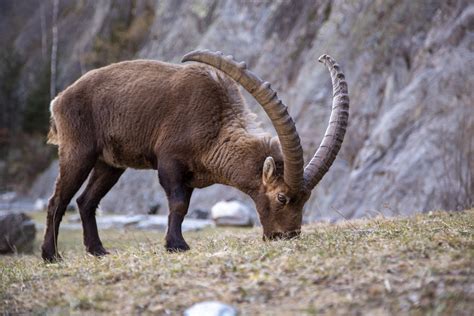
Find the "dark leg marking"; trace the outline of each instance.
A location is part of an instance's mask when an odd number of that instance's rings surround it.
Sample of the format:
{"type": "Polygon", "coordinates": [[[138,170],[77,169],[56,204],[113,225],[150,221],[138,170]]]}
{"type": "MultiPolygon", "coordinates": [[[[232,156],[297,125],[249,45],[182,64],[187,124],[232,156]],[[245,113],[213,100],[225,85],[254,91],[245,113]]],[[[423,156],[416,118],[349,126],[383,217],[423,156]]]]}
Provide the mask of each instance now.
{"type": "Polygon", "coordinates": [[[96,220],[96,210],[101,200],[117,182],[125,170],[112,167],[101,161],[97,161],[92,172],[86,188],[77,200],[83,228],[85,250],[95,256],[102,256],[108,254],[101,241],[98,232],[96,220]]]}
{"type": "Polygon", "coordinates": [[[167,162],[160,162],[158,168],[160,183],[164,189],[167,195],[169,207],[168,229],[166,235],[166,242],[165,246],[168,251],[175,252],[185,251],[190,249],[183,237],[181,225],[188,210],[190,200],[193,190],[194,189],[186,185],[186,178],[187,168],[177,161],[169,161],[167,162]]]}
{"type": "Polygon", "coordinates": [[[59,154],[59,174],[56,181],[55,190],[53,196],[49,199],[46,227],[42,249],[42,258],[48,262],[53,262],[60,259],[57,246],[57,240],[60,223],[67,207],[74,194],[78,191],[90,172],[95,163],[96,155],[89,150],[83,150],[76,148],[69,150],[60,147],[59,154]]]}

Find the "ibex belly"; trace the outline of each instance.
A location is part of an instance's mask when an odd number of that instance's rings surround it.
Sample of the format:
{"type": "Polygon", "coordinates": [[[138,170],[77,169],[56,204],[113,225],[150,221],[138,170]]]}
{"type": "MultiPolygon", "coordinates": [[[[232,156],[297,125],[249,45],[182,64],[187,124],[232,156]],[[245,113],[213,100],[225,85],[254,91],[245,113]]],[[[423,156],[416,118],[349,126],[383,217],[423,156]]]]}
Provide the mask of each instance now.
{"type": "Polygon", "coordinates": [[[149,169],[155,169],[156,161],[154,155],[144,148],[135,144],[131,146],[130,142],[119,138],[110,136],[107,140],[103,147],[100,159],[112,166],[119,168],[149,169]]]}

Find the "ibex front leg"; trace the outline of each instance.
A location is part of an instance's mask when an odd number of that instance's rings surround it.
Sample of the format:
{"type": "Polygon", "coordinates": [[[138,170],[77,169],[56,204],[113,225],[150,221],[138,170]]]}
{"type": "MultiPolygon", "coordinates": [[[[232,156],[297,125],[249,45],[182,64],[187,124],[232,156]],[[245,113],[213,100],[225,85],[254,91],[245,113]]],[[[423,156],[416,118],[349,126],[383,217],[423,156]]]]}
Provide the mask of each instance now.
{"type": "Polygon", "coordinates": [[[186,185],[186,178],[187,168],[177,161],[169,161],[165,162],[160,162],[158,169],[160,183],[164,189],[167,195],[169,207],[168,229],[166,235],[166,249],[171,252],[176,252],[185,251],[190,249],[183,237],[181,225],[188,210],[190,200],[193,190],[194,189],[186,185]]]}

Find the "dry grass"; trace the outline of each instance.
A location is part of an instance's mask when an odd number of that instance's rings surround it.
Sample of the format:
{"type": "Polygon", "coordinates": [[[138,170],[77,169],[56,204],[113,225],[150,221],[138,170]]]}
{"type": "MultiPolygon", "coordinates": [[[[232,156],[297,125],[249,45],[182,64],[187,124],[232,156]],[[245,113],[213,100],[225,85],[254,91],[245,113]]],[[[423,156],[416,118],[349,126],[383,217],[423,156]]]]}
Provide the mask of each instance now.
{"type": "Polygon", "coordinates": [[[233,305],[243,314],[407,314],[437,314],[474,315],[474,210],[464,212],[448,213],[442,212],[402,219],[377,219],[346,222],[337,225],[317,224],[304,227],[304,235],[299,240],[265,243],[261,241],[260,230],[231,230],[211,229],[185,235],[193,250],[183,254],[167,254],[162,247],[163,235],[158,233],[107,231],[102,233],[105,243],[113,254],[98,260],[83,253],[80,232],[63,232],[60,241],[65,260],[57,264],[44,265],[37,255],[4,257],[0,259],[0,312],[9,313],[22,312],[72,314],[139,314],[177,314],[194,303],[205,300],[219,300],[233,305]]]}

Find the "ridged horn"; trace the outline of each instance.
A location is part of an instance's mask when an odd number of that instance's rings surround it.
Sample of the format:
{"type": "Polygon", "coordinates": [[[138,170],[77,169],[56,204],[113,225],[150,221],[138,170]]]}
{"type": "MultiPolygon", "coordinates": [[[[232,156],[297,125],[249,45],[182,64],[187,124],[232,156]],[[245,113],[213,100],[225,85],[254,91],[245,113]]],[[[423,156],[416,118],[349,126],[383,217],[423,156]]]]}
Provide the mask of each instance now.
{"type": "Polygon", "coordinates": [[[332,110],[328,126],[322,141],[314,156],[304,170],[304,180],[306,189],[311,190],[316,186],[326,173],[334,161],[342,143],[348,123],[349,113],[349,100],[347,83],[344,75],[340,69],[340,67],[333,58],[328,55],[323,55],[319,58],[319,62],[324,63],[330,72],[332,82],[333,98],[332,110]]]}
{"type": "Polygon", "coordinates": [[[191,61],[199,62],[207,64],[223,72],[240,84],[250,93],[263,108],[272,122],[279,138],[284,160],[284,180],[292,192],[297,192],[302,188],[304,179],[303,176],[303,151],[300,143],[300,139],[293,120],[288,113],[287,108],[277,96],[276,92],[271,89],[270,83],[265,82],[252,72],[248,70],[244,62],[237,62],[233,60],[233,56],[225,56],[220,52],[212,52],[208,50],[199,50],[188,53],[183,57],[182,62],[191,61]]]}

